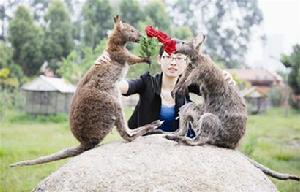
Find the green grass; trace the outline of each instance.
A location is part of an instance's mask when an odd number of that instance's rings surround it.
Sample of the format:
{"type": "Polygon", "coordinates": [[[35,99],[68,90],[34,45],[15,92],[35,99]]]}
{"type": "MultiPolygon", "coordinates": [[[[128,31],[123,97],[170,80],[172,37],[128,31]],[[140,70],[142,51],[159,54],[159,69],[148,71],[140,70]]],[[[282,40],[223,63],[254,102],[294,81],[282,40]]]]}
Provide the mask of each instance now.
{"type": "MultiPolygon", "coordinates": [[[[276,108],[268,111],[264,114],[260,115],[250,116],[248,120],[246,135],[242,140],[240,150],[242,151],[250,157],[267,166],[277,171],[295,174],[300,176],[300,114],[294,111],[290,110],[288,117],[284,117],[284,110],[276,108]]],[[[300,183],[293,181],[280,181],[272,178],[272,180],[278,188],[279,191],[286,192],[293,192],[300,191],[300,183]]]]}
{"type": "MultiPolygon", "coordinates": [[[[77,145],[78,143],[74,138],[69,130],[67,116],[62,114],[54,116],[42,117],[35,117],[21,113],[10,111],[5,121],[0,123],[1,144],[0,149],[1,165],[0,176],[1,174],[0,191],[6,192],[15,191],[29,191],[36,186],[39,182],[68,161],[69,160],[63,160],[42,165],[38,165],[29,167],[9,168],[8,165],[19,160],[29,159],[55,152],[64,148],[77,145]]],[[[292,111],[286,119],[281,109],[273,109],[264,114],[249,117],[247,131],[239,149],[252,158],[275,170],[300,175],[300,114],[292,111]]],[[[300,184],[293,181],[280,181],[272,179],[280,191],[287,192],[291,192],[300,191],[300,184]]],[[[114,131],[106,137],[103,143],[107,143],[116,140],[120,140],[119,135],[114,131]]],[[[127,108],[125,112],[127,117],[131,114],[132,110],[127,108]]]]}

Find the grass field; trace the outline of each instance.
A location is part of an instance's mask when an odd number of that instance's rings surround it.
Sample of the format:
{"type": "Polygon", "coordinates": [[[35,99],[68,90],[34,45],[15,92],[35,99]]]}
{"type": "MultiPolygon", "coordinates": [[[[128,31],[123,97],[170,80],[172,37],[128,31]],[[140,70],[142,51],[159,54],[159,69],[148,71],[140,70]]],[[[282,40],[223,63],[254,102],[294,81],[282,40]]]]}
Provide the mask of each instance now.
{"type": "MultiPolygon", "coordinates": [[[[8,164],[21,160],[35,158],[41,155],[49,154],[70,146],[74,146],[79,143],[73,137],[68,127],[67,118],[65,115],[60,115],[47,117],[33,117],[20,113],[10,112],[4,122],[0,122],[1,146],[0,145],[1,168],[0,172],[1,176],[0,187],[0,192],[25,191],[29,191],[41,180],[46,177],[52,172],[56,170],[68,160],[64,160],[43,165],[39,165],[30,167],[14,168],[9,168],[8,164]]],[[[300,114],[293,111],[289,112],[289,117],[284,117],[282,109],[273,109],[264,114],[249,117],[246,135],[243,139],[240,148],[244,153],[267,166],[278,171],[291,173],[300,175],[300,114]]],[[[285,192],[295,192],[300,191],[300,183],[292,181],[280,181],[272,179],[280,191],[285,192]]],[[[114,131],[103,142],[107,143],[121,138],[114,131]]],[[[126,112],[127,118],[131,111],[127,108],[126,112]]]]}

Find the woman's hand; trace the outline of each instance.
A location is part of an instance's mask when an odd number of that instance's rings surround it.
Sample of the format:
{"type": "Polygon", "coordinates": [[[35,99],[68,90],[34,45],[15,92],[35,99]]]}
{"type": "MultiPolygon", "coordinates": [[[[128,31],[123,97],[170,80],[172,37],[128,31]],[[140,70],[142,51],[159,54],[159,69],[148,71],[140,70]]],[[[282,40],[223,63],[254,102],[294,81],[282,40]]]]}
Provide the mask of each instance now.
{"type": "Polygon", "coordinates": [[[121,93],[122,94],[127,94],[129,87],[128,81],[123,79],[124,80],[119,81],[117,86],[121,93]]]}
{"type": "Polygon", "coordinates": [[[236,83],[232,76],[229,72],[223,70],[223,74],[226,81],[227,81],[229,85],[231,85],[235,86],[236,84],[236,83]]]}

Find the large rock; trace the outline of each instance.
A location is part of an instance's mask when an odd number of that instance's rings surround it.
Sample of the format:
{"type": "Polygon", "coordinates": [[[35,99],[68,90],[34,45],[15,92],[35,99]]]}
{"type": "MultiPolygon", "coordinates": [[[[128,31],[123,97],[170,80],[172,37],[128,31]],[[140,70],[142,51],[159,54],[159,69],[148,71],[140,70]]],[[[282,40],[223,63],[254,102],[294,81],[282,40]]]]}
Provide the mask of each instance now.
{"type": "Polygon", "coordinates": [[[159,192],[176,191],[219,192],[269,192],[277,191],[275,186],[265,175],[246,160],[240,152],[227,149],[218,148],[211,146],[195,147],[180,145],[172,141],[164,139],[162,135],[150,135],[136,140],[129,143],[120,141],[107,144],[86,152],[72,159],[65,165],[42,181],[34,190],[40,192],[44,191],[59,192],[65,192],[74,191],[78,192],[89,191],[97,192],[104,191],[114,191],[118,192],[135,191],[152,191],[159,192]]]}

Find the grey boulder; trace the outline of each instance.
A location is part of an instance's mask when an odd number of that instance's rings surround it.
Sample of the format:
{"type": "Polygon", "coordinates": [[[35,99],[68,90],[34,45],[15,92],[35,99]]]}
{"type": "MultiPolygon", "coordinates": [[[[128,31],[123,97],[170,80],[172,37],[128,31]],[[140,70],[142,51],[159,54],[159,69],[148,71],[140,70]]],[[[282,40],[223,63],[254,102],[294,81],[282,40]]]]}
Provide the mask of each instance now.
{"type": "Polygon", "coordinates": [[[103,145],[73,158],[67,163],[42,181],[38,185],[33,191],[38,192],[106,192],[149,191],[157,192],[180,191],[187,192],[191,191],[200,192],[270,192],[278,191],[275,186],[264,173],[252,165],[240,152],[228,149],[219,148],[212,146],[196,146],[196,147],[180,145],[175,142],[167,140],[161,135],[150,135],[145,137],[141,137],[132,142],[119,141],[103,145]]]}

